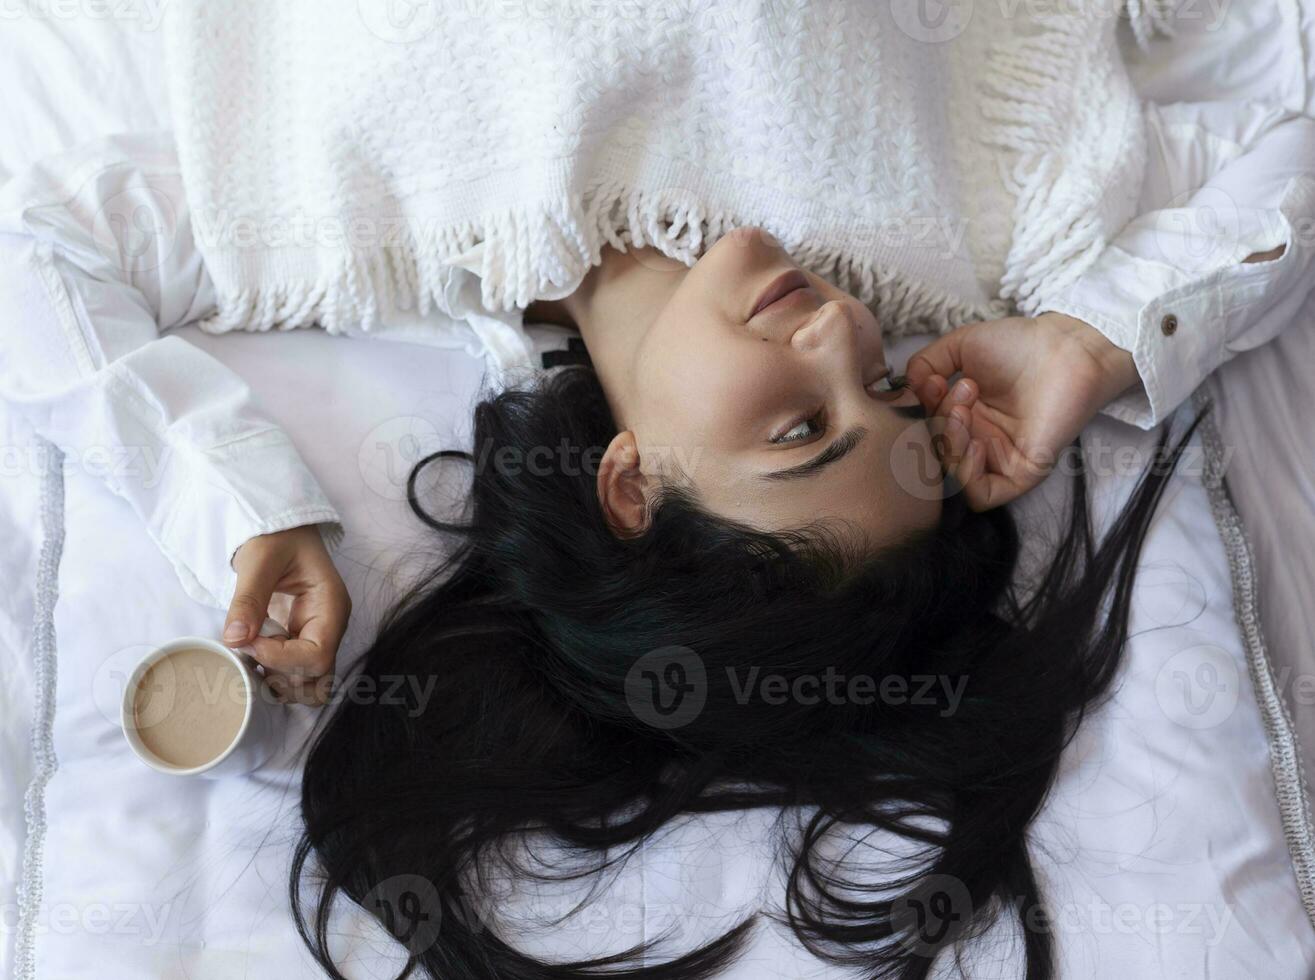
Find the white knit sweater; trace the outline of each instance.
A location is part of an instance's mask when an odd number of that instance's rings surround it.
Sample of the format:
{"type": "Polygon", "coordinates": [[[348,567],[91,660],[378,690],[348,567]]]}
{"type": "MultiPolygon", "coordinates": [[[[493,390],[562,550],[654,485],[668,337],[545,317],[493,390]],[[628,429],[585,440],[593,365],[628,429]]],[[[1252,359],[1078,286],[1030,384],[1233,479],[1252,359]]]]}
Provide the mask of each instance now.
{"type": "Polygon", "coordinates": [[[918,0],[740,0],[431,0],[397,22],[371,0],[181,0],[169,7],[169,74],[180,157],[197,239],[217,287],[219,311],[209,329],[370,326],[400,310],[487,313],[485,343],[500,361],[516,359],[519,312],[536,299],[558,299],[574,290],[605,246],[650,245],[689,264],[730,228],[750,224],[766,227],[803,265],[871,304],[890,333],[937,329],[1018,307],[1030,312],[1084,271],[1133,212],[1145,156],[1141,106],[1118,58],[1111,0],[950,6],[947,20],[926,24],[918,0]]]}

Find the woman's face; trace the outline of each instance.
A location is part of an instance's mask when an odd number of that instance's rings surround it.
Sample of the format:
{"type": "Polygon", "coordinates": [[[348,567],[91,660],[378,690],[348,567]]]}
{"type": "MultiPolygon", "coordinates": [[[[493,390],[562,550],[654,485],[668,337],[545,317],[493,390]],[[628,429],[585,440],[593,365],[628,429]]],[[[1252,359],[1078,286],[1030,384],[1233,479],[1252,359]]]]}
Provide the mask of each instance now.
{"type": "Polygon", "coordinates": [[[704,507],[721,516],[767,530],[795,528],[828,518],[849,522],[872,548],[892,544],[937,521],[941,508],[941,474],[922,409],[912,390],[890,391],[880,329],[873,314],[859,301],[799,267],[770,237],[752,228],[725,235],[691,269],[649,251],[630,256],[626,269],[609,277],[609,288],[594,288],[594,313],[602,314],[597,328],[585,334],[621,429],[632,434],[644,476],[669,480],[677,470],[691,483],[704,507]],[[594,342],[618,317],[631,319],[613,338],[629,335],[625,345],[594,342]]]}

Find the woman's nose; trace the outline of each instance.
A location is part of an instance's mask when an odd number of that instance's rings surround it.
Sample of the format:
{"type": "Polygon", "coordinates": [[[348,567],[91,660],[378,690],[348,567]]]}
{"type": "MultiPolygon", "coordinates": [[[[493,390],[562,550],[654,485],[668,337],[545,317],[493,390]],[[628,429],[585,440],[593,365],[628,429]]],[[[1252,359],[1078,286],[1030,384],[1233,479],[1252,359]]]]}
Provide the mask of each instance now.
{"type": "Polygon", "coordinates": [[[827,303],[820,308],[812,319],[795,331],[790,340],[791,346],[798,351],[803,352],[831,350],[842,351],[855,346],[857,339],[857,327],[845,305],[838,300],[827,303]]]}

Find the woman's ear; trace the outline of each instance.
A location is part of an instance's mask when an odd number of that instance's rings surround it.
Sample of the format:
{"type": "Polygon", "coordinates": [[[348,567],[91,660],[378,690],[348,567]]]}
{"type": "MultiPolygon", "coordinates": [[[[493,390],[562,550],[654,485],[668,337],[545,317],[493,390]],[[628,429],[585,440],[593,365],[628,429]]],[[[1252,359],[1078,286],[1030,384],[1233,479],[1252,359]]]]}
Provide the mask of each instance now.
{"type": "Polygon", "coordinates": [[[631,537],[642,533],[648,526],[649,516],[646,493],[647,479],[641,470],[638,446],[633,432],[627,430],[615,435],[600,460],[597,477],[597,493],[609,528],[617,537],[631,537]]]}

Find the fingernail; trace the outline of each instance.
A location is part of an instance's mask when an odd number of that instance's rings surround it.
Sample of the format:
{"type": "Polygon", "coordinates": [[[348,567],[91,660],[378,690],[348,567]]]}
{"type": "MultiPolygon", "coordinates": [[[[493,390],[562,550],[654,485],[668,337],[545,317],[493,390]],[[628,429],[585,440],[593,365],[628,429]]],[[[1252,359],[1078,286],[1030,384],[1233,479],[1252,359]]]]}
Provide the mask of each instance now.
{"type": "Polygon", "coordinates": [[[971,394],[971,386],[965,381],[961,380],[955,385],[953,393],[953,400],[960,403],[969,401],[971,394]]]}
{"type": "Polygon", "coordinates": [[[223,634],[223,639],[227,641],[241,641],[246,639],[248,631],[246,625],[240,622],[234,622],[227,625],[223,634]]]}

